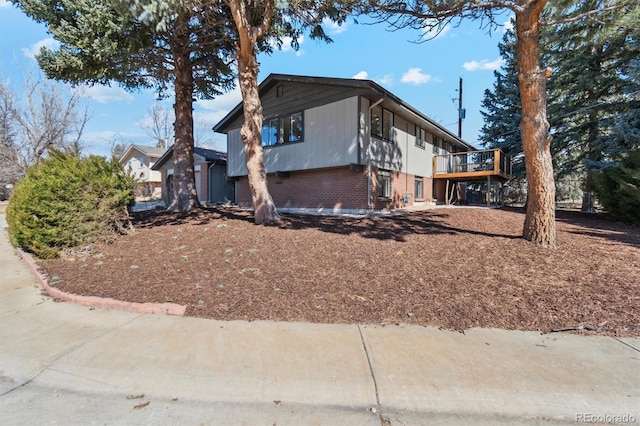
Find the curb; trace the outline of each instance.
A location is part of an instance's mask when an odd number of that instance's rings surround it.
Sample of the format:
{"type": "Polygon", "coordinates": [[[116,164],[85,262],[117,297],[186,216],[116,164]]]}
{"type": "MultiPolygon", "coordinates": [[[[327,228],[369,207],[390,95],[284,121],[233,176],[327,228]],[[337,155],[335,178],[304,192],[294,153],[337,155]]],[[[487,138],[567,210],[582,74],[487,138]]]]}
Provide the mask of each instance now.
{"type": "Polygon", "coordinates": [[[172,303],[139,303],[122,301],[110,298],[103,298],[95,296],[84,296],[67,293],[49,285],[47,277],[40,271],[37,264],[31,255],[18,248],[14,249],[37,279],[40,285],[51,297],[63,300],[69,302],[97,308],[111,309],[135,313],[137,313],[184,316],[186,310],[186,306],[172,303]]]}

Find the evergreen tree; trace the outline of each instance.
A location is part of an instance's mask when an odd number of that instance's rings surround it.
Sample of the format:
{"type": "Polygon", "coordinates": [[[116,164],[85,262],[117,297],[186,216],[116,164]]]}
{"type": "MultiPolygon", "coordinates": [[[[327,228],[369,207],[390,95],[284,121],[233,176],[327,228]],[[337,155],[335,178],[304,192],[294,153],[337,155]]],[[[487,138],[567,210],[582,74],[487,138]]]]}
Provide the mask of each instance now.
{"type": "Polygon", "coordinates": [[[631,150],[621,157],[619,162],[613,163],[590,176],[590,184],[604,209],[612,218],[626,222],[640,224],[640,150],[631,150]]]}
{"type": "MultiPolygon", "coordinates": [[[[638,6],[630,3],[623,9],[613,8],[621,3],[611,0],[583,0],[578,3],[572,0],[556,2],[542,14],[546,24],[541,33],[543,61],[552,66],[553,74],[548,85],[548,111],[553,139],[551,144],[556,178],[579,174],[586,182],[588,166],[595,169],[614,153],[630,149],[637,145],[639,131],[634,128],[640,120],[638,110],[638,98],[632,94],[638,90],[637,66],[638,48],[638,27],[627,23],[630,16],[638,16],[638,6]]],[[[510,116],[519,106],[519,89],[510,79],[515,80],[513,58],[515,46],[509,43],[509,33],[500,47],[506,65],[497,73],[493,91],[486,91],[483,102],[485,122],[480,136],[485,146],[498,147],[517,156],[520,149],[519,137],[499,137],[511,131],[514,136],[520,132],[514,122],[509,130],[510,116]]],[[[584,208],[592,207],[592,202],[587,191],[584,208]]]]}
{"type": "Polygon", "coordinates": [[[496,17],[501,11],[509,10],[515,14],[516,54],[516,65],[521,104],[521,117],[520,125],[527,177],[528,198],[527,209],[522,234],[525,239],[544,247],[555,248],[556,244],[555,200],[555,183],[553,177],[553,166],[550,148],[549,123],[547,119],[546,85],[551,70],[542,67],[540,41],[540,18],[548,0],[496,0],[492,1],[460,0],[418,0],[410,2],[402,2],[394,0],[368,0],[363,9],[379,20],[388,22],[393,28],[415,28],[425,34],[429,31],[441,32],[447,25],[465,18],[479,19],[490,27],[496,24],[496,17]]]}
{"type": "MultiPolygon", "coordinates": [[[[271,51],[273,45],[281,45],[284,36],[291,37],[293,47],[297,47],[297,40],[303,28],[311,28],[311,38],[327,38],[320,25],[325,18],[340,22],[346,17],[348,1],[291,0],[286,2],[243,0],[100,0],[93,2],[83,0],[12,0],[34,19],[48,24],[50,32],[62,43],[57,52],[43,51],[37,59],[48,75],[68,81],[106,84],[114,80],[128,88],[153,87],[163,94],[168,84],[173,84],[175,96],[175,142],[174,146],[175,194],[170,209],[185,212],[198,205],[195,187],[193,160],[193,127],[192,100],[194,95],[209,98],[230,87],[235,76],[232,63],[236,58],[238,77],[245,104],[261,104],[256,90],[245,88],[257,85],[258,64],[255,58],[258,51],[271,51]]],[[[277,222],[278,216],[267,189],[258,128],[244,142],[252,193],[259,187],[259,195],[253,197],[257,223],[277,222]]],[[[261,125],[261,106],[244,116],[261,125]]]]}
{"type": "MultiPolygon", "coordinates": [[[[619,146],[628,151],[635,150],[640,150],[640,56],[630,60],[625,74],[628,75],[625,86],[623,91],[623,95],[629,107],[626,111],[622,113],[614,127],[614,131],[611,140],[614,146],[619,146]]],[[[635,39],[628,42],[635,45],[634,49],[640,50],[640,38],[636,37],[635,39]]]]}
{"type": "Polygon", "coordinates": [[[485,148],[499,148],[513,159],[513,174],[515,178],[524,177],[525,170],[520,130],[521,110],[516,65],[515,50],[516,36],[512,30],[506,30],[502,42],[498,45],[503,62],[501,69],[494,71],[495,80],[493,90],[485,89],[481,113],[484,118],[484,123],[480,135],[480,140],[485,148]]]}
{"type": "MultiPolygon", "coordinates": [[[[637,13],[638,5],[630,5],[626,8],[618,9],[612,7],[620,2],[616,0],[582,0],[578,3],[566,0],[555,2],[549,10],[547,18],[551,24],[545,34],[544,44],[554,75],[549,84],[549,114],[554,142],[557,176],[563,176],[578,172],[588,183],[588,176],[605,160],[629,147],[621,143],[624,139],[616,135],[618,122],[623,114],[632,108],[632,101],[624,92],[629,83],[629,66],[631,61],[640,56],[637,40],[640,33],[639,27],[620,24],[626,20],[626,15],[637,13]],[[596,10],[602,11],[595,16],[590,13],[596,10]]],[[[583,199],[583,211],[593,211],[593,201],[589,187],[585,185],[585,195],[583,199]]]]}
{"type": "Polygon", "coordinates": [[[170,0],[139,0],[134,3],[122,0],[99,0],[95,1],[75,0],[12,0],[30,17],[47,25],[49,30],[61,45],[57,51],[43,49],[37,57],[40,66],[49,77],[73,83],[104,84],[116,82],[128,89],[153,88],[163,97],[171,85],[174,89],[175,131],[174,155],[175,171],[174,200],[169,209],[185,212],[199,205],[197,200],[193,159],[193,96],[209,99],[232,87],[234,75],[231,65],[234,35],[229,32],[229,11],[222,2],[210,2],[199,4],[190,1],[170,0]]]}

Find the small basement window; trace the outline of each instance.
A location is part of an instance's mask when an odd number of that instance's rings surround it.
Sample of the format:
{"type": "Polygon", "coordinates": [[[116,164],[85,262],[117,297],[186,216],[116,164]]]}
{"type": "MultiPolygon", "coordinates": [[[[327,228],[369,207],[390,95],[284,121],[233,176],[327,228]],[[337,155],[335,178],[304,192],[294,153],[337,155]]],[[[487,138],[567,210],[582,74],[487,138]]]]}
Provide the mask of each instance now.
{"type": "Polygon", "coordinates": [[[391,198],[391,174],[389,171],[380,170],[378,173],[378,198],[391,198]]]}

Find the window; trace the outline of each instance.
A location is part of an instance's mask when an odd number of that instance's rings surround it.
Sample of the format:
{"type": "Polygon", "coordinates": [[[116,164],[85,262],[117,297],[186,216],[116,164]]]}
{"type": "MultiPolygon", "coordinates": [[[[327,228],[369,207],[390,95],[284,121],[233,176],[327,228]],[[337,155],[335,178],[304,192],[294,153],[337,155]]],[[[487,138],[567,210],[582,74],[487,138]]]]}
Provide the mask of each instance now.
{"type": "Polygon", "coordinates": [[[423,178],[421,177],[416,176],[414,182],[414,199],[423,199],[424,197],[424,185],[423,178]]]}
{"type": "Polygon", "coordinates": [[[272,146],[278,143],[279,119],[270,119],[272,120],[267,120],[263,123],[262,132],[262,146],[272,146]]]}
{"type": "Polygon", "coordinates": [[[304,126],[303,113],[299,112],[289,115],[265,120],[262,129],[262,145],[265,147],[294,142],[301,142],[304,138],[304,126]]]}
{"type": "Polygon", "coordinates": [[[418,126],[416,126],[416,140],[415,145],[423,149],[425,149],[426,145],[426,130],[418,126]]]}
{"type": "Polygon", "coordinates": [[[303,140],[304,129],[303,124],[303,116],[301,112],[290,115],[290,127],[289,142],[299,142],[303,140]]]}
{"type": "Polygon", "coordinates": [[[393,113],[379,106],[371,107],[371,134],[374,136],[391,141],[393,140],[393,122],[394,118],[393,113]]]}
{"type": "Polygon", "coordinates": [[[434,135],[433,138],[433,154],[439,154],[439,150],[440,138],[434,135]]]}
{"type": "Polygon", "coordinates": [[[383,198],[391,198],[391,173],[387,171],[382,171],[378,171],[378,197],[383,198]]]}

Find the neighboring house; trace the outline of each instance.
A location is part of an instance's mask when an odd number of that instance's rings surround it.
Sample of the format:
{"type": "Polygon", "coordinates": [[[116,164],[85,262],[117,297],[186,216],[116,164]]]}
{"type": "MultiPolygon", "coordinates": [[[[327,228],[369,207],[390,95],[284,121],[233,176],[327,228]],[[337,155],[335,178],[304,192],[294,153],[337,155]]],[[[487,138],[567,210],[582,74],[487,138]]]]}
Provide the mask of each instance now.
{"type": "MultiPolygon", "coordinates": [[[[230,202],[234,202],[234,187],[233,182],[227,181],[227,154],[223,152],[198,147],[194,147],[194,166],[197,196],[201,204],[212,204],[230,202]]],[[[171,203],[173,195],[174,164],[173,161],[173,147],[172,145],[153,167],[153,170],[161,173],[163,184],[162,197],[167,206],[171,203]]]]}
{"type": "Polygon", "coordinates": [[[161,192],[161,176],[160,172],[152,170],[153,165],[159,160],[164,153],[166,149],[155,147],[131,144],[127,149],[119,161],[127,172],[134,177],[139,184],[136,193],[136,198],[160,198],[161,192]]]}
{"type": "MultiPolygon", "coordinates": [[[[336,210],[396,208],[409,205],[444,201],[444,182],[434,186],[435,155],[473,150],[472,146],[374,82],[366,80],[271,74],[259,85],[264,117],[262,140],[269,190],[278,208],[302,208],[336,210]]],[[[242,104],[239,104],[212,129],[227,136],[228,164],[228,177],[235,180],[236,203],[241,206],[252,206],[240,129],[244,121],[242,104]]]]}

